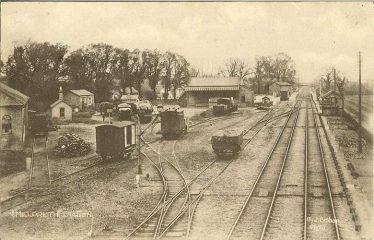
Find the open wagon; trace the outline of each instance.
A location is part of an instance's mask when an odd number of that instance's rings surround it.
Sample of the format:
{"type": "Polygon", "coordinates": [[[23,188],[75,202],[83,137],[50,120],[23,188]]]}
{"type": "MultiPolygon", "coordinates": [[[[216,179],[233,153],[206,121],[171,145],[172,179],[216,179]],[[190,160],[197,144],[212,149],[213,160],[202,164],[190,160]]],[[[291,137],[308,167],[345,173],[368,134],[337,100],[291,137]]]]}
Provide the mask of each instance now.
{"type": "Polygon", "coordinates": [[[169,108],[169,109],[162,110],[160,114],[161,118],[161,134],[162,134],[164,138],[169,139],[177,137],[181,135],[182,134],[186,134],[188,129],[187,122],[184,115],[184,111],[178,108],[169,108]]]}
{"type": "Polygon", "coordinates": [[[243,132],[238,130],[224,130],[216,133],[211,137],[211,141],[212,147],[214,151],[217,155],[221,155],[226,153],[230,153],[234,155],[236,155],[241,149],[241,145],[243,142],[243,132]]]}

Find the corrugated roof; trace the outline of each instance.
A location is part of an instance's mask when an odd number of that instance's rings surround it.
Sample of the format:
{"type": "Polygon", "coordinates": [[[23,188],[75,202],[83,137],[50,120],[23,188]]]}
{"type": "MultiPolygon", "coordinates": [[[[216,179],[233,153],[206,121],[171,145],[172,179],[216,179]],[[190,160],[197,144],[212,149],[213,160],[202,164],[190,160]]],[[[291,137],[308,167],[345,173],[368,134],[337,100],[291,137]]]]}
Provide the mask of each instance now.
{"type": "Polygon", "coordinates": [[[203,87],[189,86],[185,87],[185,91],[237,91],[239,90],[239,86],[238,85],[236,86],[221,86],[203,87]]]}
{"type": "Polygon", "coordinates": [[[291,86],[291,84],[287,82],[277,82],[275,83],[281,86],[291,86]]]}
{"type": "Polygon", "coordinates": [[[240,78],[236,77],[193,77],[195,78],[191,78],[190,83],[189,81],[188,87],[221,87],[232,86],[236,86],[240,84],[240,78]]]}
{"type": "Polygon", "coordinates": [[[69,91],[76,95],[81,96],[93,95],[94,94],[84,89],[80,89],[76,90],[71,90],[69,91]]]}
{"type": "Polygon", "coordinates": [[[24,105],[28,102],[29,98],[29,97],[14,89],[2,83],[0,83],[0,106],[20,106],[24,105]]]}

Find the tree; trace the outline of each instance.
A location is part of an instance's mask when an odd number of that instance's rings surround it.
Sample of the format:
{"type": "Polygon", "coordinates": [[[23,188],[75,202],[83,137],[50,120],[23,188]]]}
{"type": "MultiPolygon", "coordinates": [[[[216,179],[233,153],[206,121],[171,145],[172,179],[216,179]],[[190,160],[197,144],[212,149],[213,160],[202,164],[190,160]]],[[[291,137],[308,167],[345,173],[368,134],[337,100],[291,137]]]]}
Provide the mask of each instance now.
{"type": "Polygon", "coordinates": [[[93,92],[95,91],[93,75],[93,70],[90,66],[88,58],[82,48],[73,52],[65,59],[64,66],[64,74],[69,76],[69,88],[74,89],[85,89],[93,92]]]}
{"type": "Polygon", "coordinates": [[[112,86],[112,81],[114,77],[114,71],[117,65],[116,50],[113,46],[102,43],[97,44],[91,44],[75,51],[65,60],[65,72],[67,73],[71,80],[72,87],[77,88],[84,88],[93,91],[95,95],[95,99],[99,102],[107,101],[111,98],[110,93],[112,86]]]}
{"type": "Polygon", "coordinates": [[[162,54],[156,49],[152,51],[150,50],[144,50],[142,54],[143,58],[144,75],[149,79],[150,86],[154,93],[155,96],[156,92],[156,86],[160,80],[161,75],[163,68],[163,61],[162,54]]]}
{"type": "Polygon", "coordinates": [[[189,72],[189,68],[190,64],[188,62],[183,56],[176,54],[175,53],[174,72],[174,76],[172,80],[173,90],[173,95],[174,99],[176,99],[176,95],[177,89],[186,84],[187,84],[188,80],[190,77],[189,72]]]}
{"type": "Polygon", "coordinates": [[[195,68],[191,68],[190,71],[189,75],[191,76],[189,77],[199,77],[201,75],[200,70],[199,70],[195,68]]]}
{"type": "Polygon", "coordinates": [[[165,91],[164,92],[164,99],[167,99],[168,97],[172,82],[172,77],[173,71],[175,64],[176,58],[175,54],[168,51],[167,52],[163,54],[163,83],[165,91]]]}
{"type": "Polygon", "coordinates": [[[125,88],[133,86],[132,85],[131,79],[131,75],[132,69],[131,71],[129,63],[130,61],[130,51],[127,49],[115,48],[114,50],[114,54],[112,62],[114,66],[113,70],[113,74],[114,78],[118,78],[120,81],[121,87],[123,92],[125,92],[125,88]]]}
{"type": "Polygon", "coordinates": [[[30,104],[38,110],[46,110],[48,105],[57,99],[59,86],[58,78],[61,74],[64,57],[67,53],[68,47],[62,44],[51,44],[47,42],[41,43],[29,42],[23,46],[15,46],[13,52],[8,58],[5,68],[5,70],[10,86],[33,98],[30,104]]]}
{"type": "Polygon", "coordinates": [[[225,62],[225,64],[222,70],[220,71],[223,76],[230,77],[238,77],[242,79],[247,77],[251,72],[251,70],[249,66],[244,60],[237,58],[232,58],[225,62]]]}
{"type": "Polygon", "coordinates": [[[274,78],[278,81],[283,81],[291,83],[291,84],[295,82],[295,79],[296,71],[294,68],[294,63],[291,57],[284,53],[279,53],[275,56],[275,60],[273,62],[273,68],[272,66],[274,78]]]}
{"type": "Polygon", "coordinates": [[[293,84],[296,80],[296,70],[294,69],[294,65],[293,61],[291,57],[284,53],[279,53],[273,57],[269,56],[262,56],[256,58],[256,64],[254,74],[255,72],[255,78],[257,93],[262,93],[260,92],[268,93],[270,85],[274,82],[284,81],[293,84]]]}

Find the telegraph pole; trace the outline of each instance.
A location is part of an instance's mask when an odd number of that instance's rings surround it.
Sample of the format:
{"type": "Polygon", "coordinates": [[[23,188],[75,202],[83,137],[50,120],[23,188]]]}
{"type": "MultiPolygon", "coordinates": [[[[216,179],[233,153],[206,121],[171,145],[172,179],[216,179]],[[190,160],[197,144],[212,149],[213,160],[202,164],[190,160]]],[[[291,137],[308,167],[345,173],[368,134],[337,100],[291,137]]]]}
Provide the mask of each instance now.
{"type": "Polygon", "coordinates": [[[336,70],[337,69],[333,68],[333,79],[334,77],[333,84],[334,84],[333,87],[333,91],[336,92],[336,70]]]}
{"type": "Polygon", "coordinates": [[[362,153],[362,132],[361,127],[362,129],[361,108],[361,52],[359,52],[359,94],[359,117],[358,115],[359,121],[359,127],[358,131],[359,135],[358,144],[358,152],[361,153],[362,153]]]}

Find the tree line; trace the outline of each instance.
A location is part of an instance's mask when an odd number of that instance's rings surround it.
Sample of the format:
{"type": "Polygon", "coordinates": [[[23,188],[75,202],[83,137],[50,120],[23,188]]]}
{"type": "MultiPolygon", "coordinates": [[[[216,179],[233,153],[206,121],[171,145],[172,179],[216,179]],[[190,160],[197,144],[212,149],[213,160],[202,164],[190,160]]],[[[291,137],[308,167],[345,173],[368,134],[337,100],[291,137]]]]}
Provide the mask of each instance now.
{"type": "Polygon", "coordinates": [[[36,102],[43,102],[49,104],[56,100],[58,95],[58,90],[61,85],[66,89],[86,89],[94,93],[97,102],[107,101],[111,99],[112,90],[117,87],[123,92],[127,89],[135,89],[142,95],[141,89],[144,79],[148,79],[154,97],[156,90],[156,84],[161,83],[165,88],[164,96],[168,96],[171,90],[175,97],[176,89],[187,83],[190,76],[190,64],[183,56],[169,51],[162,53],[156,49],[141,51],[137,49],[132,50],[115,47],[106,43],[90,44],[69,53],[68,46],[60,43],[52,44],[48,42],[41,43],[35,42],[29,42],[24,45],[14,47],[13,52],[8,58],[6,62],[1,64],[9,85],[14,88],[29,96],[36,102]]]}
{"type": "Polygon", "coordinates": [[[261,56],[256,58],[254,67],[249,65],[245,60],[237,58],[230,59],[226,61],[223,67],[219,70],[219,75],[231,77],[238,77],[242,78],[248,82],[248,85],[252,86],[253,90],[258,94],[269,93],[269,88],[272,83],[277,82],[283,81],[292,84],[297,81],[296,77],[296,73],[294,61],[290,56],[285,53],[279,53],[273,56],[261,56]]]}
{"type": "MultiPolygon", "coordinates": [[[[0,62],[0,67],[5,74],[9,85],[32,98],[31,105],[38,110],[43,107],[45,111],[48,106],[58,98],[58,90],[61,85],[64,90],[75,89],[85,89],[94,93],[96,102],[110,101],[114,89],[124,93],[128,90],[136,89],[140,95],[144,95],[150,100],[156,96],[156,85],[161,84],[164,88],[164,100],[168,97],[170,92],[176,97],[177,89],[185,85],[191,77],[205,77],[204,73],[190,65],[186,58],[179,54],[168,51],[162,53],[156,49],[152,50],[146,49],[141,51],[137,49],[132,50],[116,47],[105,43],[89,44],[69,53],[69,46],[61,43],[37,42],[30,42],[15,47],[5,63],[0,62]],[[145,79],[149,79],[149,86],[151,91],[142,93],[142,86],[145,79]],[[44,103],[44,107],[36,106],[32,103],[44,103]]],[[[238,58],[232,58],[226,61],[220,69],[214,76],[239,77],[257,93],[268,93],[270,85],[276,81],[285,81],[293,84],[296,80],[296,73],[292,58],[283,52],[272,56],[265,56],[257,57],[254,66],[250,66],[246,61],[238,58]]]]}

